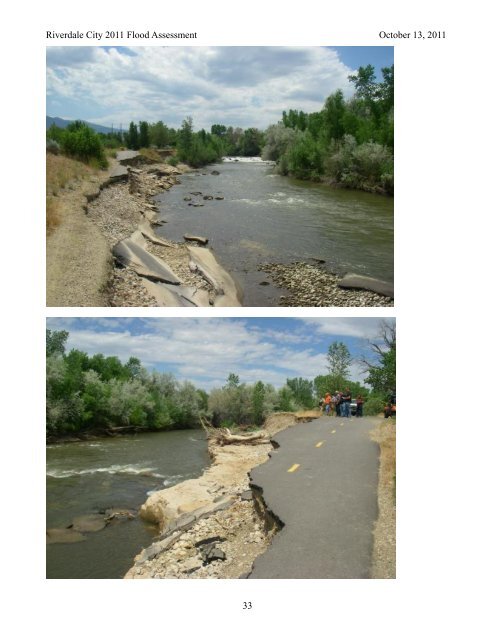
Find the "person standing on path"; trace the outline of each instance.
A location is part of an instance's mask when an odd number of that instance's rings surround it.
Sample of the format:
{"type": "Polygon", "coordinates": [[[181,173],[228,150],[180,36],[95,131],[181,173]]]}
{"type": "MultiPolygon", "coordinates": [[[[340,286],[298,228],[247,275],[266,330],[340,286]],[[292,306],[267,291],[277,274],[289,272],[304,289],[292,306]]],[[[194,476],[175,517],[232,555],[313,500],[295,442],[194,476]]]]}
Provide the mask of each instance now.
{"type": "Polygon", "coordinates": [[[356,399],[356,417],[363,417],[363,408],[364,400],[363,395],[359,394],[356,399]]]}
{"type": "Polygon", "coordinates": [[[333,401],[335,409],[335,413],[336,417],[340,417],[341,413],[341,395],[339,391],[337,390],[334,397],[333,396],[333,401]]]}
{"type": "Polygon", "coordinates": [[[325,413],[327,416],[330,415],[331,409],[331,396],[329,392],[327,392],[324,399],[325,407],[325,413]]]}
{"type": "Polygon", "coordinates": [[[351,394],[349,388],[346,388],[345,392],[343,393],[342,400],[342,405],[341,416],[343,417],[350,418],[350,412],[351,394]]]}

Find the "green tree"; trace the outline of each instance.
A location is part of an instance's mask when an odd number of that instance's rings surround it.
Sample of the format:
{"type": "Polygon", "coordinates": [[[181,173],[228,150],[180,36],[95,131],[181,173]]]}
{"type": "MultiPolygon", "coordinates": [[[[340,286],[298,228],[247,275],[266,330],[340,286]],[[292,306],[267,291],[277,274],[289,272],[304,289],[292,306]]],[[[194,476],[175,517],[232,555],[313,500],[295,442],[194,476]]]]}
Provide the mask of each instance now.
{"type": "Polygon", "coordinates": [[[225,125],[215,124],[211,126],[211,133],[212,135],[216,135],[220,137],[225,136],[227,132],[227,128],[225,125]]]}
{"type": "Polygon", "coordinates": [[[133,379],[137,377],[142,371],[142,367],[141,363],[139,359],[133,356],[131,356],[127,362],[124,367],[127,373],[127,377],[133,379]]]}
{"type": "Polygon", "coordinates": [[[364,99],[366,102],[370,102],[377,97],[377,88],[375,71],[373,65],[368,65],[365,67],[359,67],[357,74],[348,76],[349,81],[354,84],[356,92],[356,97],[364,99]]]}
{"type": "Polygon", "coordinates": [[[263,423],[264,417],[265,385],[260,380],[254,385],[252,395],[252,399],[253,421],[256,426],[259,426],[263,423]]]}
{"type": "Polygon", "coordinates": [[[170,133],[163,121],[158,121],[157,123],[150,125],[149,130],[150,143],[158,148],[162,148],[166,146],[170,143],[170,133]]]}
{"type": "Polygon", "coordinates": [[[98,134],[91,128],[81,121],[75,121],[66,128],[63,134],[61,142],[62,148],[65,154],[86,163],[90,163],[93,161],[101,168],[108,166],[102,142],[98,134]]]}
{"type": "Polygon", "coordinates": [[[314,386],[312,381],[298,377],[299,378],[287,379],[286,384],[288,388],[292,391],[293,400],[302,408],[309,409],[314,406],[314,386]]]}
{"type": "Polygon", "coordinates": [[[389,321],[383,320],[380,327],[380,332],[376,339],[369,342],[369,354],[362,357],[361,361],[364,368],[368,375],[365,382],[371,386],[375,394],[378,394],[385,399],[390,395],[395,394],[396,386],[396,328],[395,321],[389,321]]]}
{"type": "Polygon", "coordinates": [[[149,130],[149,126],[148,122],[144,121],[139,121],[139,144],[140,148],[148,148],[150,144],[149,130]]]}
{"type": "Polygon", "coordinates": [[[378,94],[382,104],[383,111],[388,112],[394,107],[394,64],[390,67],[382,68],[383,81],[379,85],[378,90],[378,94]]]}
{"type": "Polygon", "coordinates": [[[279,390],[278,395],[277,402],[275,408],[280,411],[284,411],[291,412],[295,410],[293,392],[289,387],[286,385],[279,390]]]}
{"type": "Polygon", "coordinates": [[[138,129],[135,123],[131,121],[129,128],[128,133],[126,137],[127,145],[130,149],[135,150],[139,149],[139,136],[138,129]]]}
{"type": "Polygon", "coordinates": [[[69,334],[68,332],[63,330],[59,331],[46,329],[46,356],[57,355],[63,355],[65,352],[66,344],[69,334]]]}
{"type": "Polygon", "coordinates": [[[342,342],[335,341],[329,345],[327,356],[328,368],[331,376],[333,376],[337,379],[342,379],[342,384],[346,381],[349,375],[349,371],[352,360],[348,347],[342,342]]]}
{"type": "Polygon", "coordinates": [[[244,131],[242,142],[242,155],[249,157],[256,156],[260,155],[263,142],[263,138],[262,134],[258,129],[254,128],[249,128],[244,131]]]}
{"type": "Polygon", "coordinates": [[[323,112],[323,118],[326,135],[327,140],[340,140],[343,136],[345,132],[344,116],[346,109],[343,92],[338,90],[327,98],[323,112]]]}
{"type": "Polygon", "coordinates": [[[177,145],[180,158],[185,161],[188,159],[191,150],[193,145],[193,122],[190,116],[183,120],[181,128],[178,133],[178,143],[177,145]]]}
{"type": "Polygon", "coordinates": [[[229,374],[227,378],[227,383],[225,388],[236,388],[239,386],[240,380],[239,376],[237,374],[233,373],[229,373],[229,374]]]}

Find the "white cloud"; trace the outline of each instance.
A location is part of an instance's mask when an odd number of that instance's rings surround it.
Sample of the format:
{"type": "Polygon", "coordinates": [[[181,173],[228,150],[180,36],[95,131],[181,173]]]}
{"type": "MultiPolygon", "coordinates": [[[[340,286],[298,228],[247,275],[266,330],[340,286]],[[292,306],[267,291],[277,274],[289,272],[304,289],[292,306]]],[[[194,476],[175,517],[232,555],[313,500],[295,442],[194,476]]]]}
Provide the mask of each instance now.
{"type": "Polygon", "coordinates": [[[47,93],[49,97],[47,113],[53,116],[84,119],[108,125],[122,122],[126,128],[131,120],[163,121],[172,126],[179,126],[186,116],[191,115],[197,128],[208,127],[217,122],[235,126],[264,128],[280,119],[282,110],[293,108],[311,112],[320,110],[326,97],[340,87],[348,96],[352,90],[346,77],[353,71],[340,61],[335,51],[321,47],[135,47],[125,50],[84,47],[55,47],[47,49],[47,93]],[[51,113],[52,100],[59,98],[65,113],[51,113]]]}
{"type": "Polygon", "coordinates": [[[379,332],[380,322],[386,318],[320,318],[314,317],[312,318],[300,318],[303,322],[310,326],[312,330],[320,334],[324,334],[362,338],[366,339],[375,337],[379,332]]]}

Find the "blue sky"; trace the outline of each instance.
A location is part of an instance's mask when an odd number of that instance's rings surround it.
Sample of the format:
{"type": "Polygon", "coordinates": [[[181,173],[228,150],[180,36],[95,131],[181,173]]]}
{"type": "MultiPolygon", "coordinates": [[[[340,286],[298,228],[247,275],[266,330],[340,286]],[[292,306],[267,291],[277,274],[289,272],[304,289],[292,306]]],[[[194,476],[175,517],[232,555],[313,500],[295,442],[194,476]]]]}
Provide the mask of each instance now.
{"type": "MultiPolygon", "coordinates": [[[[357,358],[365,352],[367,340],[375,338],[379,332],[380,318],[47,318],[47,328],[69,331],[68,349],[76,348],[91,354],[117,355],[123,362],[132,356],[138,357],[147,368],[170,372],[182,380],[186,379],[207,390],[222,386],[230,372],[238,373],[242,382],[253,383],[260,379],[277,387],[284,386],[286,378],[301,377],[310,379],[327,373],[326,353],[332,341],[342,341],[347,345],[353,358],[357,358]]],[[[365,376],[356,361],[351,368],[351,379],[362,381],[365,376]]]]}
{"type": "Polygon", "coordinates": [[[341,61],[349,67],[354,69],[371,64],[375,69],[377,80],[382,81],[382,76],[381,69],[385,67],[390,67],[394,62],[394,47],[366,46],[347,46],[345,47],[332,47],[337,53],[341,61]]]}
{"type": "Polygon", "coordinates": [[[128,128],[130,120],[163,121],[170,126],[178,127],[186,116],[192,116],[196,128],[210,128],[212,124],[218,123],[245,128],[251,126],[263,128],[280,120],[282,111],[293,108],[311,112],[320,110],[327,96],[341,88],[347,97],[352,95],[352,87],[347,78],[361,66],[373,63],[380,78],[380,68],[393,64],[393,47],[65,47],[47,47],[47,115],[71,119],[79,118],[103,125],[128,128]]]}

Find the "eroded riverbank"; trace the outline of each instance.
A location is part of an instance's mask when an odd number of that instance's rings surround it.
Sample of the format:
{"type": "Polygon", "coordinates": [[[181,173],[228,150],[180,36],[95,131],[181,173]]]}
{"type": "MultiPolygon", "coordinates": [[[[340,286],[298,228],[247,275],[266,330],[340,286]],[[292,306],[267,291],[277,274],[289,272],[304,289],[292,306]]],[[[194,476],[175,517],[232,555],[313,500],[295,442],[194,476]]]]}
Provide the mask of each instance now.
{"type": "MultiPolygon", "coordinates": [[[[272,444],[234,445],[219,446],[210,444],[209,448],[212,464],[201,477],[153,494],[141,508],[140,513],[142,517],[160,527],[160,536],[151,547],[143,550],[136,558],[134,564],[125,577],[131,579],[157,578],[240,578],[250,571],[254,560],[267,549],[278,528],[276,521],[265,512],[262,500],[250,491],[248,473],[253,468],[266,461],[272,448],[272,444]]],[[[312,413],[296,415],[291,413],[281,413],[270,416],[263,429],[271,436],[297,422],[311,419],[312,413]]]]}
{"type": "MultiPolygon", "coordinates": [[[[48,289],[58,291],[49,295],[49,304],[63,306],[70,300],[71,306],[88,306],[89,292],[93,290],[98,297],[98,306],[135,307],[174,306],[240,306],[243,298],[241,288],[204,244],[209,239],[199,237],[197,241],[175,242],[166,237],[166,210],[161,214],[154,198],[180,183],[180,177],[190,169],[184,165],[173,167],[165,162],[150,164],[141,161],[136,167],[126,167],[113,163],[113,172],[90,188],[74,200],[81,209],[78,215],[97,240],[89,243],[101,259],[86,259],[86,233],[68,240],[65,236],[72,226],[63,226],[50,241],[48,261],[51,266],[47,273],[48,289]],[[64,287],[63,280],[55,287],[55,273],[57,266],[57,248],[60,244],[70,248],[71,257],[65,259],[67,278],[74,271],[73,287],[64,287]],[[87,282],[83,288],[77,284],[77,271],[71,267],[85,261],[84,273],[88,273],[87,282]]],[[[376,280],[351,288],[343,288],[342,277],[331,273],[321,265],[325,260],[299,261],[266,264],[260,259],[257,269],[265,274],[250,273],[249,280],[259,279],[258,289],[271,290],[269,305],[277,306],[393,306],[393,292],[387,296],[375,288],[376,280]]],[[[206,218],[201,203],[189,202],[196,222],[193,231],[201,234],[206,218]]],[[[211,196],[212,201],[223,197],[211,196]]],[[[250,246],[247,238],[243,243],[250,246]]]]}

